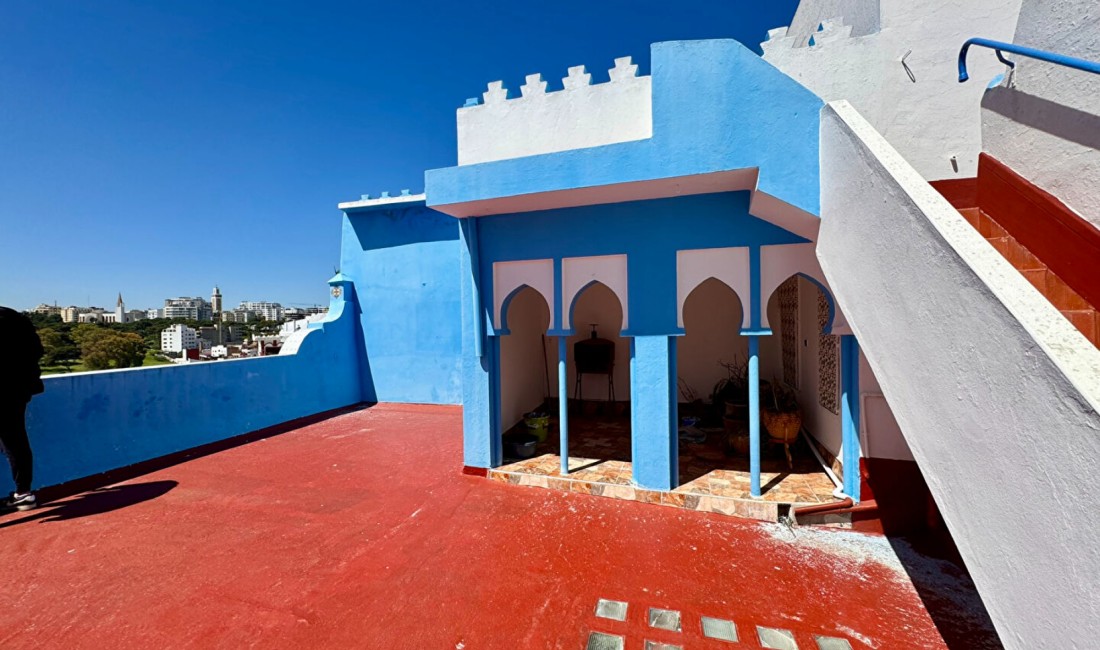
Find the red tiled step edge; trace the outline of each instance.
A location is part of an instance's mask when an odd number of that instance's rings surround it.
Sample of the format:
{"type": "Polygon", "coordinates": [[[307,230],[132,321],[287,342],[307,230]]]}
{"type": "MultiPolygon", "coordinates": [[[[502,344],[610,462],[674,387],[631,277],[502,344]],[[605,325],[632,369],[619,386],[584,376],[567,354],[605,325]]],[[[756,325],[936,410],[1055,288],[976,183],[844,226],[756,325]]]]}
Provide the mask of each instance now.
{"type": "Polygon", "coordinates": [[[933,187],[940,191],[979,232],[1080,331],[1095,345],[1100,347],[1100,314],[1095,307],[1100,300],[1086,298],[1082,291],[1100,295],[1100,280],[1095,270],[1100,254],[1100,231],[1082,219],[1054,197],[1029,182],[990,156],[982,154],[979,163],[979,178],[932,182],[933,187]],[[1075,281],[1072,286],[1060,273],[1066,274],[1075,281]],[[1093,271],[1082,274],[1082,269],[1093,271]]]}

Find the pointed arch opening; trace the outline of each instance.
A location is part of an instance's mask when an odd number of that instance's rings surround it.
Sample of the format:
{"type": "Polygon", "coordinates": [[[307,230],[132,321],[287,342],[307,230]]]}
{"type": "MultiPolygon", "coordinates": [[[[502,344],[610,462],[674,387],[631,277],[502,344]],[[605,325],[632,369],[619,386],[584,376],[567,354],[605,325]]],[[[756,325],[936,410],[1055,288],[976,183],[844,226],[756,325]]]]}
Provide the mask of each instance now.
{"type": "MultiPolygon", "coordinates": [[[[509,434],[526,432],[524,415],[534,412],[550,413],[551,390],[557,385],[557,351],[552,339],[548,340],[546,333],[551,324],[549,306],[540,292],[523,284],[503,300],[501,315],[502,325],[500,344],[500,428],[509,434]]],[[[510,448],[505,444],[506,456],[510,448]]]]}
{"type": "MultiPolygon", "coordinates": [[[[792,472],[820,477],[820,468],[807,444],[814,444],[830,463],[840,451],[841,434],[840,401],[840,337],[830,334],[837,312],[831,294],[821,281],[805,273],[792,274],[777,286],[766,302],[767,318],[773,333],[761,344],[761,376],[779,390],[793,396],[801,416],[801,426],[814,442],[810,443],[802,436],[791,447],[793,458],[792,472]]],[[[824,490],[830,486],[816,478],[821,484],[819,489],[824,490]]],[[[762,393],[762,400],[770,399],[770,394],[762,393]]]]}

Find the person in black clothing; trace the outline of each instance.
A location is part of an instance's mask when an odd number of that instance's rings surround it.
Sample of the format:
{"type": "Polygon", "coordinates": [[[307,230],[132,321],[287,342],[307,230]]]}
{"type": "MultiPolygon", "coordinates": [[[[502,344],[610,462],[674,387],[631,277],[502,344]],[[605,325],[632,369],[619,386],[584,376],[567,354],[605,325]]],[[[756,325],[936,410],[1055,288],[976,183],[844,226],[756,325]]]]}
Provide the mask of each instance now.
{"type": "Polygon", "coordinates": [[[5,307],[0,307],[0,443],[9,460],[16,489],[14,493],[0,504],[3,508],[23,511],[35,508],[37,504],[35,496],[31,490],[33,466],[33,459],[25,424],[26,408],[32,396],[44,391],[39,362],[44,352],[35,327],[26,315],[5,307]]]}

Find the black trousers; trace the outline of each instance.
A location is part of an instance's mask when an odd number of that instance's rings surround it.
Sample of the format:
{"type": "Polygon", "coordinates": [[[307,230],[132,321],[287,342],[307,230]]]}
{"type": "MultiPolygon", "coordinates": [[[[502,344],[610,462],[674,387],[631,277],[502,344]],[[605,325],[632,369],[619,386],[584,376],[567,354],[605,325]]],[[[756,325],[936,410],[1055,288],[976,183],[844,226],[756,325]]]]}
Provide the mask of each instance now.
{"type": "Polygon", "coordinates": [[[31,491],[33,467],[33,459],[25,424],[27,401],[9,398],[0,398],[0,443],[9,460],[17,492],[24,493],[31,491]]]}

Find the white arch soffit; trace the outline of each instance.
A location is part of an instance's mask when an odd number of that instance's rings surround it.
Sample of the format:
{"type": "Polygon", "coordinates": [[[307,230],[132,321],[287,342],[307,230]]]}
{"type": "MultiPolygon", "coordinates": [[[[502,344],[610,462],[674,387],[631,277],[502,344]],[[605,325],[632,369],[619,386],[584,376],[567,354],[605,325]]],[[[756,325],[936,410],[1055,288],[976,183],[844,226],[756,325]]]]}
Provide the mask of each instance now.
{"type": "MultiPolygon", "coordinates": [[[[761,298],[761,327],[770,328],[767,311],[768,302],[778,286],[793,275],[800,273],[812,278],[825,287],[830,287],[821,269],[816,254],[816,243],[797,244],[761,246],[760,294],[761,298]]],[[[846,323],[835,304],[835,296],[833,299],[835,313],[833,323],[834,330],[843,323],[846,328],[846,323]]],[[[829,289],[830,298],[833,294],[829,289]]]]}
{"type": "Polygon", "coordinates": [[[734,291],[741,303],[742,318],[741,329],[747,328],[750,317],[750,307],[749,298],[751,294],[750,280],[751,274],[749,247],[730,247],[724,248],[685,250],[677,251],[677,327],[684,328],[683,309],[687,298],[694,289],[708,279],[712,277],[724,283],[734,291]]]}
{"type": "Polygon", "coordinates": [[[533,289],[542,295],[549,309],[550,319],[550,328],[555,328],[554,273],[553,259],[493,262],[493,292],[494,300],[493,321],[495,329],[500,330],[502,326],[504,301],[518,288],[525,285],[533,289]]]}
{"type": "Polygon", "coordinates": [[[622,330],[627,330],[629,323],[629,304],[627,298],[627,256],[623,254],[615,255],[569,258],[562,259],[562,329],[573,329],[570,320],[570,308],[576,296],[587,286],[594,281],[599,281],[610,289],[618,297],[622,310],[622,330]]]}
{"type": "Polygon", "coordinates": [[[811,241],[817,241],[821,218],[757,189],[751,193],[749,208],[750,214],[780,227],[788,231],[811,241]]]}

